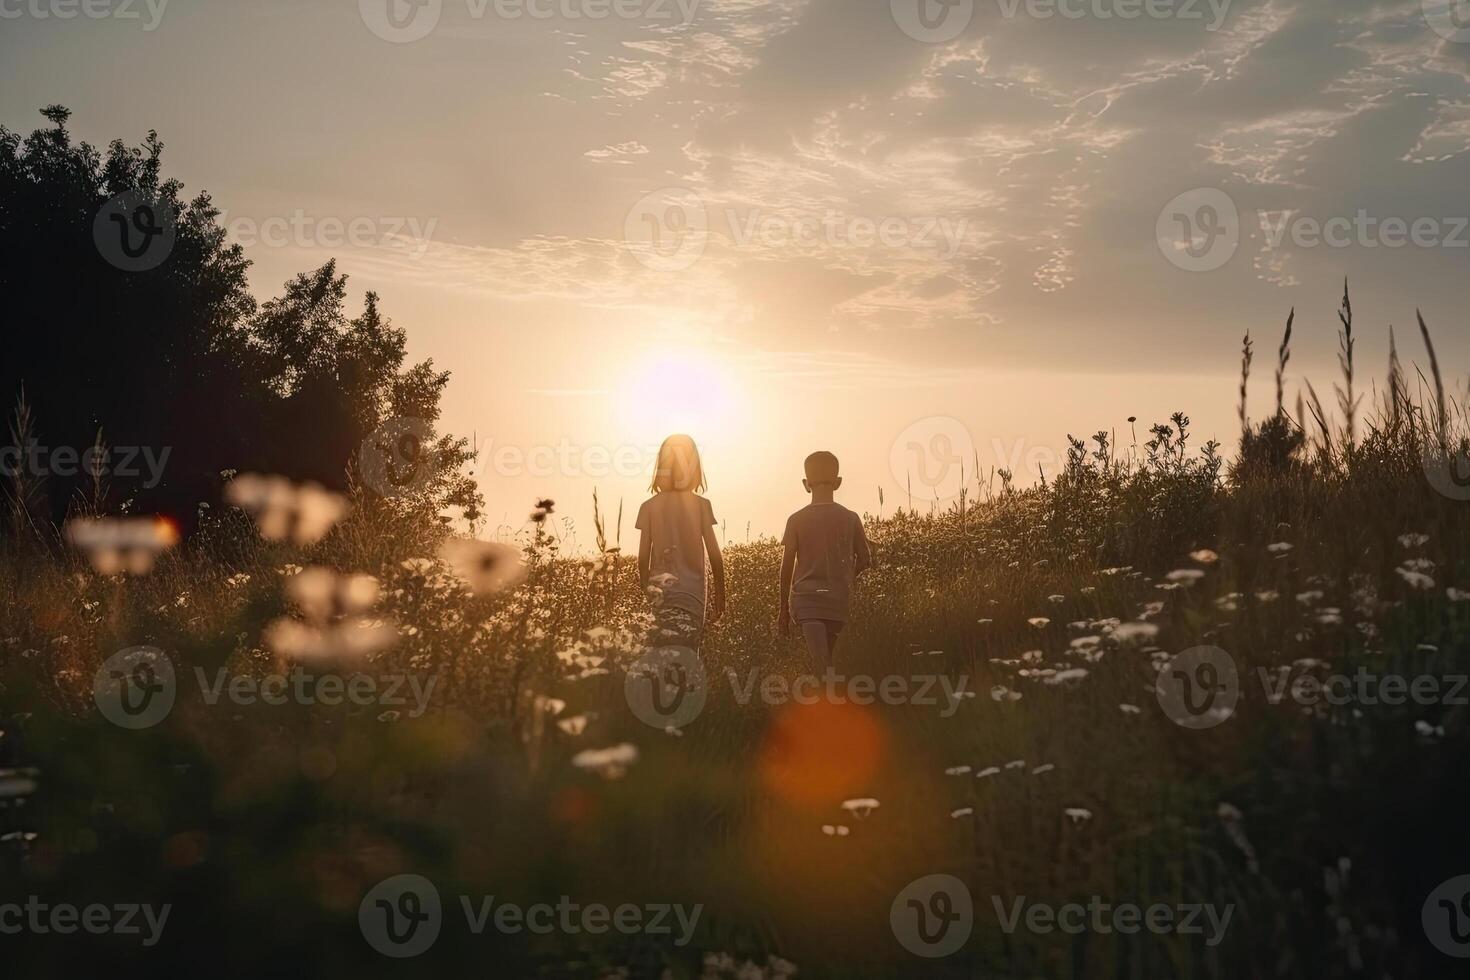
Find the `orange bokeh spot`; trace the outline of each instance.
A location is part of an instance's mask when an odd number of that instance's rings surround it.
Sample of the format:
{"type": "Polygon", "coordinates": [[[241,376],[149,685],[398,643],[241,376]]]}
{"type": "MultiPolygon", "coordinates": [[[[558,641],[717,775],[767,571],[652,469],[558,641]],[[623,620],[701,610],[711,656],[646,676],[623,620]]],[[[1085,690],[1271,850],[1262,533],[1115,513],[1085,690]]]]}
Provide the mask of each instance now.
{"type": "Polygon", "coordinates": [[[588,794],[579,788],[567,788],[559,791],[550,799],[547,815],[555,822],[570,825],[585,824],[591,817],[596,803],[588,794]]]}
{"type": "Polygon", "coordinates": [[[154,519],[155,533],[159,542],[165,547],[172,547],[180,541],[181,536],[178,524],[173,519],[158,514],[154,519]]]}
{"type": "Polygon", "coordinates": [[[877,715],[870,709],[848,703],[835,703],[824,700],[811,704],[788,704],[778,713],[767,732],[761,749],[760,770],[766,788],[788,803],[813,808],[829,806],[867,791],[885,756],[886,732],[877,715]]]}

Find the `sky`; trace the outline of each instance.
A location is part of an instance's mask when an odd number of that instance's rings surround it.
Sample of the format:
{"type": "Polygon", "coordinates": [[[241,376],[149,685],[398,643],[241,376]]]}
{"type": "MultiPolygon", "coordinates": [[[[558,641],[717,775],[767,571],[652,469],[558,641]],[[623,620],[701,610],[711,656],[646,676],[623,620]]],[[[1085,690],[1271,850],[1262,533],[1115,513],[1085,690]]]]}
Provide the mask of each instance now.
{"type": "Polygon", "coordinates": [[[659,439],[686,430],[698,440],[727,541],[780,532],[785,515],[803,504],[801,460],[817,448],[838,453],[846,480],[838,500],[869,513],[951,499],[976,472],[1009,467],[1023,484],[1056,469],[1068,436],[1112,431],[1125,449],[1176,410],[1191,416],[1195,441],[1235,442],[1240,341],[1248,329],[1258,344],[1252,416],[1272,412],[1271,362],[1288,310],[1298,310],[1288,400],[1306,376],[1324,393],[1336,375],[1337,301],[1351,279],[1363,373],[1382,376],[1391,325],[1406,359],[1425,363],[1413,316],[1422,307],[1447,375],[1461,377],[1470,341],[1463,324],[1470,259],[1470,3],[1333,0],[76,0],[0,0],[0,125],[28,133],[51,102],[71,107],[73,132],[97,144],[161,133],[166,173],[212,195],[250,260],[258,298],[335,256],[357,304],[369,289],[409,338],[410,355],[452,370],[443,427],[475,439],[491,530],[520,528],[536,496],[552,496],[588,545],[593,488],[607,510],[623,502],[625,547],[659,439]]]}

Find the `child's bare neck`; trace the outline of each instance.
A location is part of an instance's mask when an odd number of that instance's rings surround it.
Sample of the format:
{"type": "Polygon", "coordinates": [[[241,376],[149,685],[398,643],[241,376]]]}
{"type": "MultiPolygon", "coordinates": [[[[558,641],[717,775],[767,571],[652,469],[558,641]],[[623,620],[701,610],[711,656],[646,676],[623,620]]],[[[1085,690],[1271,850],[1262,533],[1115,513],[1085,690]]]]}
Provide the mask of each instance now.
{"type": "Polygon", "coordinates": [[[818,488],[812,490],[812,503],[817,504],[829,504],[834,503],[834,490],[827,488],[818,488]]]}

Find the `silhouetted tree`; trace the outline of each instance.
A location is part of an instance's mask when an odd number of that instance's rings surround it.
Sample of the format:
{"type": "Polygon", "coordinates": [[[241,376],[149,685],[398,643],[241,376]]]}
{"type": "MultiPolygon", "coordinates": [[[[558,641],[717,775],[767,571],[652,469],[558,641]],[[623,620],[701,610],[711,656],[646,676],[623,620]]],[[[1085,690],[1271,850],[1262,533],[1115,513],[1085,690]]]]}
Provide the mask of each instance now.
{"type": "MultiPolygon", "coordinates": [[[[149,447],[155,460],[170,453],[155,487],[141,459],[133,460],[138,476],[118,475],[121,453],[113,453],[101,503],[169,513],[189,527],[199,501],[217,501],[223,470],[265,470],[345,489],[360,446],[384,421],[406,415],[435,424],[448,375],[427,362],[405,366],[405,335],[381,314],[376,294],[368,293],[362,314],[350,319],[345,311],[346,281],[332,262],[288,282],[282,295],[259,306],[247,290],[248,261],[217,222],[220,213],[206,193],[185,202],[181,183],[161,176],[162,141],[152,131],[138,148],[114,140],[105,155],[69,135],[69,110],[53,105],[41,111],[51,124],[24,138],[0,126],[0,280],[6,345],[0,357],[0,406],[10,414],[25,396],[36,446],[15,446],[0,460],[13,467],[21,450],[44,472],[44,498],[54,520],[96,490],[92,474],[58,475],[57,446],[79,458],[99,440],[107,447],[149,447]],[[138,269],[129,246],[154,267],[138,269]]],[[[434,434],[429,446],[440,466],[435,479],[415,488],[424,515],[455,506],[476,518],[480,497],[459,468],[470,456],[465,440],[434,434]]],[[[79,461],[59,468],[85,470],[79,461]]],[[[14,441],[0,434],[0,449],[14,441]]]]}

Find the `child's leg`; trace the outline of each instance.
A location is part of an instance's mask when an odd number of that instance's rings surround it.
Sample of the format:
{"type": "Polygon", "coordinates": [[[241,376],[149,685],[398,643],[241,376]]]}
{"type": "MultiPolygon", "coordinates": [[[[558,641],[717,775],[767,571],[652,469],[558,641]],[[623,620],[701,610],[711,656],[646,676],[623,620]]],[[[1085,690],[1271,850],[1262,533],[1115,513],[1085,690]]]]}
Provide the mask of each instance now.
{"type": "Polygon", "coordinates": [[[828,643],[827,648],[829,663],[835,666],[835,657],[838,641],[845,624],[839,621],[826,621],[828,643]]]}
{"type": "Polygon", "coordinates": [[[807,646],[809,662],[814,670],[821,673],[831,666],[830,643],[827,622],[819,620],[804,620],[799,624],[807,646]]]}

